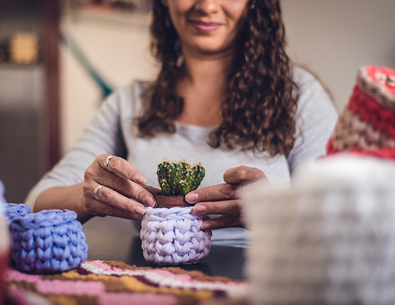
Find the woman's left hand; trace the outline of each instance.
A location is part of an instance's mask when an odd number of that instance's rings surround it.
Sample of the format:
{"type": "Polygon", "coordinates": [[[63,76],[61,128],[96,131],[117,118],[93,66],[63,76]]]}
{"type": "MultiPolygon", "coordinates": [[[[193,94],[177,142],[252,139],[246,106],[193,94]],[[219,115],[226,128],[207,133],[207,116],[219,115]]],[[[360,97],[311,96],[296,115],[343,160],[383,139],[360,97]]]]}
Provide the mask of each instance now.
{"type": "Polygon", "coordinates": [[[213,186],[202,188],[189,193],[186,196],[186,201],[191,204],[195,204],[194,208],[194,212],[199,215],[220,214],[220,217],[205,220],[200,229],[207,230],[229,227],[239,227],[243,226],[241,215],[242,207],[244,203],[242,199],[240,199],[242,193],[243,185],[249,184],[262,179],[267,179],[264,173],[260,169],[243,166],[239,166],[227,170],[223,176],[225,183],[213,186]]]}

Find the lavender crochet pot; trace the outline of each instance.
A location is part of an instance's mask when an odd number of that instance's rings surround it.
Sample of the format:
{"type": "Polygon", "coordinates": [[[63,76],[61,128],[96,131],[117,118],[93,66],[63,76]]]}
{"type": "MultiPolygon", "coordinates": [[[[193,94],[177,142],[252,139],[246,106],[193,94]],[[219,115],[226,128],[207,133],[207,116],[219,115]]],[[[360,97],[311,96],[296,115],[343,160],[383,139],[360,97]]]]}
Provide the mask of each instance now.
{"type": "Polygon", "coordinates": [[[211,245],[211,237],[208,233],[200,229],[203,219],[192,213],[193,207],[154,208],[153,208],[148,207],[142,219],[140,235],[142,242],[142,248],[144,257],[147,261],[159,264],[179,265],[180,264],[193,264],[198,262],[209,254],[211,245]]]}

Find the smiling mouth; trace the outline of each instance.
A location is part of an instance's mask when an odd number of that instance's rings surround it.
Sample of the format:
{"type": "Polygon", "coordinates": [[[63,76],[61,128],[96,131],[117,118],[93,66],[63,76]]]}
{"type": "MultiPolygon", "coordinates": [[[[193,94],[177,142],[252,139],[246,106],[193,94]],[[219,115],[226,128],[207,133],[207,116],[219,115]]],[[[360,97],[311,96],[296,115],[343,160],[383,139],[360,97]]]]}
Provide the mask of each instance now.
{"type": "Polygon", "coordinates": [[[206,22],[195,20],[191,20],[190,22],[196,30],[200,31],[198,32],[209,33],[218,30],[222,25],[221,23],[211,22],[206,22]]]}

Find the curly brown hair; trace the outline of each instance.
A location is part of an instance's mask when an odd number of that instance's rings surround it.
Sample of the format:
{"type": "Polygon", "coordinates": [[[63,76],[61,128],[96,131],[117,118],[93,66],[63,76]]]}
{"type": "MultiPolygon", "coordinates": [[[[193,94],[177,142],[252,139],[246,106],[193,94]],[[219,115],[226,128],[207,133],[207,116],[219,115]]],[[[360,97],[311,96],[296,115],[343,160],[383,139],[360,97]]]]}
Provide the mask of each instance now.
{"type": "MultiPolygon", "coordinates": [[[[252,150],[256,152],[266,151],[272,156],[279,154],[286,154],[294,147],[295,117],[298,94],[293,95],[292,91],[298,92],[298,88],[293,79],[292,65],[285,51],[285,33],[279,0],[250,0],[245,22],[237,38],[233,67],[229,77],[229,86],[222,104],[222,123],[210,133],[208,143],[212,148],[224,147],[231,149],[239,147],[243,150],[252,150]]],[[[155,82],[145,91],[144,98],[143,113],[135,120],[141,137],[152,137],[161,132],[172,134],[176,132],[175,121],[181,114],[183,110],[183,99],[176,94],[175,88],[181,74],[177,62],[181,52],[178,34],[171,23],[167,7],[163,6],[160,0],[155,0],[153,6],[153,21],[151,27],[152,40],[151,45],[152,52],[161,64],[161,70],[155,82]]]]}

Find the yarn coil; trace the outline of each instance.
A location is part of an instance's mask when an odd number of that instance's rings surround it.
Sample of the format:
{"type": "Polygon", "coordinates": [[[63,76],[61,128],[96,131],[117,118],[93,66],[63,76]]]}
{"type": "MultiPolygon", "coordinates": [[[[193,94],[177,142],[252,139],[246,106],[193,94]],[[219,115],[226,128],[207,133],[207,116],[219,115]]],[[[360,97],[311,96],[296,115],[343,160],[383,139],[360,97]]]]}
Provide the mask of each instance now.
{"type": "Polygon", "coordinates": [[[5,211],[5,216],[8,217],[8,223],[10,227],[14,217],[19,216],[24,216],[27,214],[31,213],[31,209],[29,205],[25,204],[10,203],[6,203],[5,205],[4,203],[5,211]]]}
{"type": "Polygon", "coordinates": [[[203,219],[191,213],[194,208],[190,207],[158,208],[147,207],[142,220],[142,227],[140,234],[144,258],[148,261],[160,264],[191,264],[196,263],[208,255],[211,247],[211,239],[208,233],[200,229],[203,219]]]}
{"type": "Polygon", "coordinates": [[[387,157],[388,151],[395,149],[395,70],[371,66],[360,68],[352,94],[346,106],[340,116],[330,139],[327,145],[327,153],[328,155],[340,152],[370,152],[375,155],[382,154],[385,148],[384,157],[387,157]]]}
{"type": "Polygon", "coordinates": [[[30,273],[48,273],[61,272],[76,268],[87,259],[87,253],[88,247],[81,223],[76,219],[77,215],[74,211],[64,210],[44,210],[37,213],[30,213],[23,216],[14,216],[11,223],[12,247],[12,257],[18,270],[30,273]]]}
{"type": "Polygon", "coordinates": [[[391,161],[350,154],[338,154],[299,167],[293,175],[292,185],[276,184],[267,185],[256,184],[245,193],[248,206],[246,210],[246,222],[252,235],[252,244],[247,250],[247,273],[252,285],[252,304],[267,305],[301,304],[306,305],[324,304],[329,305],[349,304],[372,305],[395,305],[394,287],[395,283],[395,191],[393,184],[395,177],[395,162],[391,161]]]}

